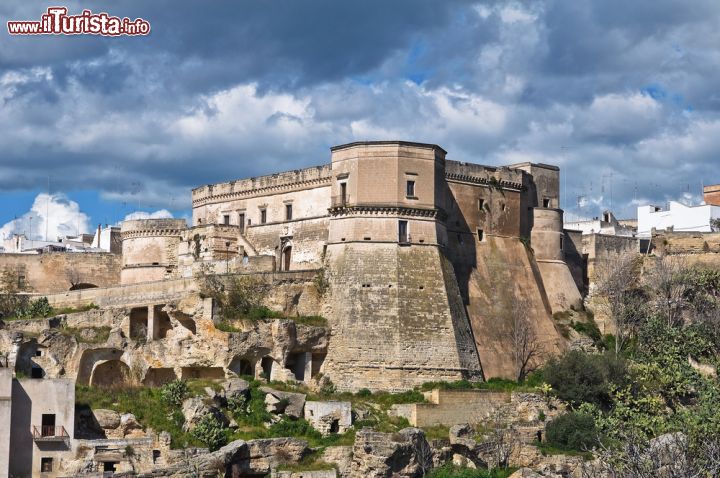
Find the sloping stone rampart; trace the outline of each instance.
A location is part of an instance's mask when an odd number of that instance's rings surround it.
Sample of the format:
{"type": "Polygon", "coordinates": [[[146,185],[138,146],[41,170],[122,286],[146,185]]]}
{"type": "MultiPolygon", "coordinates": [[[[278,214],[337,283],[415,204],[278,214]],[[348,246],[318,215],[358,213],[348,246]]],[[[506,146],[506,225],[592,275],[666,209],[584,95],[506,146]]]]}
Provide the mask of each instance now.
{"type": "Polygon", "coordinates": [[[452,273],[442,273],[448,266],[438,248],[431,246],[402,247],[395,244],[356,244],[332,245],[328,247],[331,306],[333,311],[331,345],[323,370],[340,389],[406,390],[427,381],[438,380],[480,379],[481,372],[467,319],[459,303],[460,299],[452,273]]]}

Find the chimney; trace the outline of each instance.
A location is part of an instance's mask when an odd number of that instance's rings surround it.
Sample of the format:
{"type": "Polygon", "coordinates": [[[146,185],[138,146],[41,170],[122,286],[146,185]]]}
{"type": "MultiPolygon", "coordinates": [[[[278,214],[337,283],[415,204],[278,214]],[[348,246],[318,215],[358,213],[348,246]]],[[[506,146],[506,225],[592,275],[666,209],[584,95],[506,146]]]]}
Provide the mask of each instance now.
{"type": "Polygon", "coordinates": [[[720,184],[715,184],[717,185],[704,186],[703,191],[703,195],[705,204],[710,205],[716,206],[720,206],[720,184]]]}

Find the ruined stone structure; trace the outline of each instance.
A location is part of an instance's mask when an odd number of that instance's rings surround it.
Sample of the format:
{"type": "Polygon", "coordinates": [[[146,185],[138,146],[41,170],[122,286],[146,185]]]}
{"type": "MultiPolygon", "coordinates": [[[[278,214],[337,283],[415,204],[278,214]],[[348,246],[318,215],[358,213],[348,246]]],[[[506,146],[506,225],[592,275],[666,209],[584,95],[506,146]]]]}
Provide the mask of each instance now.
{"type": "MultiPolygon", "coordinates": [[[[0,414],[0,443],[10,444],[12,452],[0,457],[0,473],[5,472],[2,476],[23,477],[49,477],[62,476],[63,462],[68,460],[73,450],[75,391],[73,381],[61,378],[42,380],[36,380],[32,378],[13,379],[8,369],[0,369],[0,392],[3,396],[3,409],[4,413],[0,414]]],[[[7,450],[0,450],[1,455],[7,450]]]]}

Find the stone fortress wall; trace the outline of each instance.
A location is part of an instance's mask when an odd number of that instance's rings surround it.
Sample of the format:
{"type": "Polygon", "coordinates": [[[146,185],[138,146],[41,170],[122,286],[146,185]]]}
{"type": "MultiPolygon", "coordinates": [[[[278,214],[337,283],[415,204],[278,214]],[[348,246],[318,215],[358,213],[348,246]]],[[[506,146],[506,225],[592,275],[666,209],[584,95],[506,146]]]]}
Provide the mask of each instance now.
{"type": "Polygon", "coordinates": [[[15,274],[19,282],[31,292],[39,292],[52,293],[70,290],[75,282],[90,286],[107,287],[119,285],[121,276],[121,256],[117,254],[104,253],[51,252],[38,254],[16,254],[8,253],[0,254],[0,271],[8,270],[15,274]]]}

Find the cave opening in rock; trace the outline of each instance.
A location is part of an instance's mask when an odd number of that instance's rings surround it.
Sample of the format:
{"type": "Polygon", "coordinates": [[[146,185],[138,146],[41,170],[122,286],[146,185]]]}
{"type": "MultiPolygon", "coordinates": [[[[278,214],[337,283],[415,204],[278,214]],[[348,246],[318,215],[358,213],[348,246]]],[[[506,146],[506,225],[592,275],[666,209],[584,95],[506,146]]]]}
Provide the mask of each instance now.
{"type": "Polygon", "coordinates": [[[148,307],[136,307],[131,309],[130,314],[130,324],[129,333],[131,339],[143,339],[147,337],[148,321],[148,307]]]}
{"type": "Polygon", "coordinates": [[[228,368],[239,376],[254,376],[254,368],[255,370],[254,362],[250,359],[246,357],[236,356],[231,362],[228,368]]]}
{"type": "Polygon", "coordinates": [[[107,360],[96,365],[93,370],[90,380],[90,385],[93,386],[107,388],[119,387],[130,383],[130,370],[127,364],[119,360],[107,360]]]}

